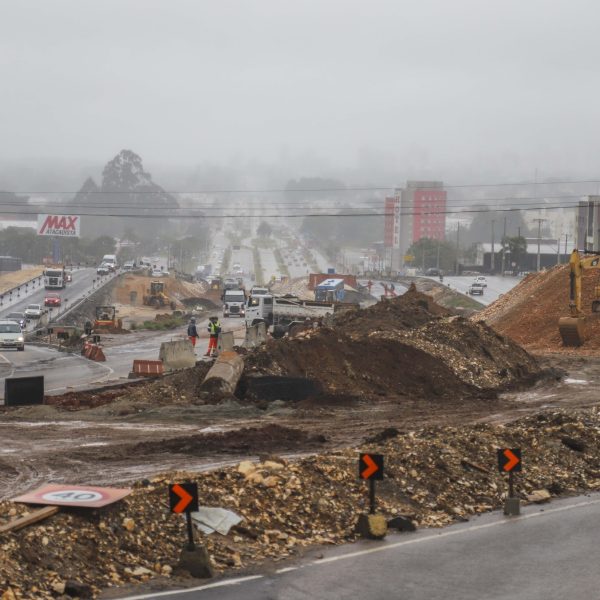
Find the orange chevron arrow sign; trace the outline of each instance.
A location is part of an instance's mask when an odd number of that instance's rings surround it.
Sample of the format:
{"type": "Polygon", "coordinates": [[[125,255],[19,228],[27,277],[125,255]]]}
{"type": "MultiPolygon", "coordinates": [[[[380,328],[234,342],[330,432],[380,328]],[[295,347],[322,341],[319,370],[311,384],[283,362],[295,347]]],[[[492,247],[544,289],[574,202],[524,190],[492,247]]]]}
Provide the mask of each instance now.
{"type": "Polygon", "coordinates": [[[384,471],[384,456],[379,454],[369,454],[365,453],[360,455],[359,460],[359,477],[365,480],[382,480],[384,471]]]}
{"type": "Polygon", "coordinates": [[[519,472],[522,470],[521,451],[520,449],[498,449],[497,451],[499,472],[519,472]]]}
{"type": "Polygon", "coordinates": [[[169,502],[171,512],[180,513],[198,511],[198,488],[196,483],[187,482],[185,483],[169,485],[169,502]]]}

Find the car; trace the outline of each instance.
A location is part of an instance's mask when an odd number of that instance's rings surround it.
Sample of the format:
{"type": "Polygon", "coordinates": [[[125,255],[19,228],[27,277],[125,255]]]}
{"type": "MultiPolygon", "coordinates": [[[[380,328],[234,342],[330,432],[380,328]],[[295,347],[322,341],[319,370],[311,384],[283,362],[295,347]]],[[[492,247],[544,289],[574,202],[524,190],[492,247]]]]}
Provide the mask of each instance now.
{"type": "Polygon", "coordinates": [[[62,300],[61,302],[61,298],[58,294],[54,293],[47,293],[44,299],[44,305],[48,307],[57,307],[61,306],[62,300]]]}
{"type": "Polygon", "coordinates": [[[43,309],[41,304],[29,304],[26,308],[24,312],[25,316],[29,319],[40,319],[43,313],[43,309]]]}
{"type": "Polygon", "coordinates": [[[69,283],[72,282],[72,274],[70,273],[65,273],[65,282],[69,283]]]}
{"type": "Polygon", "coordinates": [[[25,329],[27,319],[24,313],[16,312],[10,312],[5,318],[5,320],[8,320],[13,321],[19,323],[21,329],[25,329]]]}
{"type": "Polygon", "coordinates": [[[167,277],[171,274],[167,270],[153,269],[151,273],[152,278],[153,277],[167,277]]]}
{"type": "Polygon", "coordinates": [[[484,287],[487,287],[487,281],[485,276],[476,276],[474,282],[474,283],[481,284],[483,288],[484,287]]]}
{"type": "Polygon", "coordinates": [[[470,295],[483,295],[484,293],[484,286],[480,283],[474,282],[470,287],[468,291],[469,296],[470,295]]]}
{"type": "Polygon", "coordinates": [[[123,264],[123,270],[126,271],[132,271],[134,268],[134,262],[132,261],[128,261],[123,264]]]}
{"type": "Polygon", "coordinates": [[[437,268],[430,268],[426,270],[425,275],[428,276],[436,276],[436,277],[440,275],[440,270],[437,268]]]}
{"type": "Polygon", "coordinates": [[[15,348],[19,351],[23,351],[25,347],[24,340],[24,335],[19,324],[11,320],[0,320],[0,348],[15,348]]]}
{"type": "Polygon", "coordinates": [[[103,264],[102,264],[97,267],[97,274],[103,276],[101,275],[105,275],[109,274],[110,270],[108,266],[103,264]]]}

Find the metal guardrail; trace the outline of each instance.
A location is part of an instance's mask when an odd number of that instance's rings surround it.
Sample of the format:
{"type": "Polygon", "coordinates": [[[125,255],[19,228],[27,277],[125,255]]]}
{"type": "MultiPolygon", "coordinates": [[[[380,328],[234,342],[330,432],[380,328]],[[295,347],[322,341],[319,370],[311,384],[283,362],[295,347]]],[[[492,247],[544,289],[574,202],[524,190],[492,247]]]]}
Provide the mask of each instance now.
{"type": "Polygon", "coordinates": [[[7,307],[16,302],[43,288],[43,275],[31,279],[0,294],[0,310],[7,307]]]}

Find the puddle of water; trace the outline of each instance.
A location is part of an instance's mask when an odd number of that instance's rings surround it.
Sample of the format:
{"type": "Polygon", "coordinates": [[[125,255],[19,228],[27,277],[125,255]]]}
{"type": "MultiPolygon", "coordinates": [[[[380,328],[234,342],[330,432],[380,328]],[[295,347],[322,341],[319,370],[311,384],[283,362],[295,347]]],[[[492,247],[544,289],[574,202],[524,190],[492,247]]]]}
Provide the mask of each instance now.
{"type": "Polygon", "coordinates": [[[567,379],[564,379],[564,383],[568,384],[587,385],[589,382],[586,380],[569,378],[565,378],[567,379]]]}

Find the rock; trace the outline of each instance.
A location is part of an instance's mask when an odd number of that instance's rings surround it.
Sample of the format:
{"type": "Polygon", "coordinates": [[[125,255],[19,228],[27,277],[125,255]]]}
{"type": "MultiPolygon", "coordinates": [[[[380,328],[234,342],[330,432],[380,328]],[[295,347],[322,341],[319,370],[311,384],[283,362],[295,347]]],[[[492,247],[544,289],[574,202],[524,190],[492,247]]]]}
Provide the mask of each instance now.
{"type": "Polygon", "coordinates": [[[246,476],[246,480],[251,483],[258,484],[259,484],[263,483],[264,479],[261,473],[257,472],[251,472],[246,476]]]}
{"type": "Polygon", "coordinates": [[[397,516],[392,519],[388,521],[388,528],[393,528],[397,529],[402,532],[411,532],[416,531],[417,527],[409,518],[402,516],[397,516]]]}
{"type": "Polygon", "coordinates": [[[90,585],[74,580],[70,580],[65,583],[65,588],[64,593],[79,598],[83,600],[93,599],[93,591],[90,585]]]}
{"type": "Polygon", "coordinates": [[[52,585],[52,590],[57,594],[61,595],[65,593],[65,589],[66,585],[64,581],[55,581],[52,585]]]}
{"type": "Polygon", "coordinates": [[[132,532],[135,528],[135,523],[133,519],[131,518],[126,518],[122,520],[122,525],[127,531],[132,532]]]}
{"type": "Polygon", "coordinates": [[[268,460],[261,464],[264,468],[277,471],[285,468],[283,464],[268,460]]]}
{"type": "Polygon", "coordinates": [[[188,550],[186,547],[181,553],[177,568],[188,573],[193,577],[198,578],[211,578],[213,574],[210,558],[206,549],[202,546],[196,546],[195,550],[188,550]]]}
{"type": "Polygon", "coordinates": [[[248,461],[243,461],[238,465],[237,470],[238,472],[247,477],[249,474],[255,471],[257,467],[252,462],[248,461]]]}
{"type": "Polygon", "coordinates": [[[163,565],[161,569],[161,573],[165,576],[170,576],[173,570],[171,566],[167,565],[163,565]]]}
{"type": "Polygon", "coordinates": [[[541,503],[548,502],[551,498],[550,492],[546,489],[540,489],[538,490],[534,490],[529,494],[526,497],[529,502],[536,503],[541,503]]]}
{"type": "Polygon", "coordinates": [[[564,436],[561,440],[563,444],[572,450],[579,452],[584,452],[586,448],[586,444],[582,440],[578,439],[568,436],[564,436]]]}
{"type": "Polygon", "coordinates": [[[153,573],[150,569],[140,566],[130,571],[130,574],[137,577],[145,575],[152,575],[153,573]]]}
{"type": "Polygon", "coordinates": [[[263,479],[262,483],[265,487],[270,488],[277,486],[279,482],[280,481],[278,477],[274,476],[268,476],[267,478],[263,479]]]}

